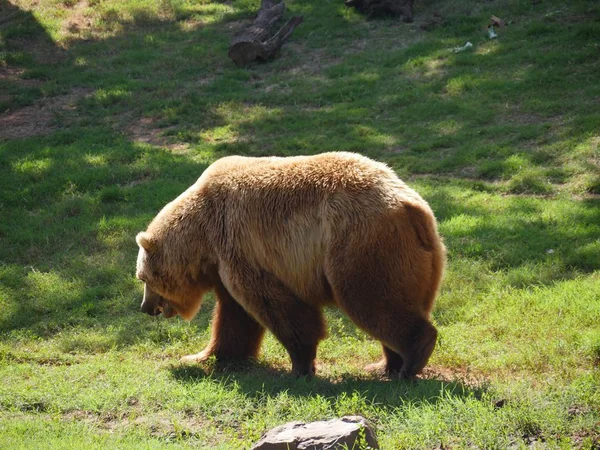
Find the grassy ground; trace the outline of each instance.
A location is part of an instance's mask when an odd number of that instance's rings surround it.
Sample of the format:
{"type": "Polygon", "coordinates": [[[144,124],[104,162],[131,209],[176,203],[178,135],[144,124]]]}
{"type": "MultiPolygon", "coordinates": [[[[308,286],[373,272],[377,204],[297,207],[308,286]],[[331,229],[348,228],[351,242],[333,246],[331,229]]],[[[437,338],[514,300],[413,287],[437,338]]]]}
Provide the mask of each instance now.
{"type": "Polygon", "coordinates": [[[0,0],[0,448],[247,448],[267,429],[289,420],[315,420],[360,413],[375,423],[382,448],[600,448],[600,5],[596,1],[508,0],[448,2],[425,0],[416,3],[414,24],[368,20],[344,8],[342,0],[288,0],[289,10],[306,18],[274,62],[238,69],[226,57],[230,37],[252,17],[259,0],[222,2],[171,0],[0,0]],[[212,298],[193,322],[154,320],[138,312],[142,288],[133,276],[137,249],[133,238],[164,204],[193,182],[210,163],[224,154],[281,155],[318,153],[327,150],[354,150],[388,163],[432,204],[449,251],[448,272],[434,315],[441,339],[422,380],[414,384],[368,377],[361,368],[379,357],[379,347],[335,310],[327,311],[330,336],[318,349],[319,377],[310,381],[293,379],[284,349],[270,336],[259,361],[249,367],[181,366],[178,357],[201,350],[208,339],[212,298]],[[492,13],[510,22],[495,41],[487,39],[486,27],[492,13]],[[438,10],[445,22],[429,31],[420,29],[438,10]],[[467,41],[474,43],[471,51],[452,52],[467,41]]]}

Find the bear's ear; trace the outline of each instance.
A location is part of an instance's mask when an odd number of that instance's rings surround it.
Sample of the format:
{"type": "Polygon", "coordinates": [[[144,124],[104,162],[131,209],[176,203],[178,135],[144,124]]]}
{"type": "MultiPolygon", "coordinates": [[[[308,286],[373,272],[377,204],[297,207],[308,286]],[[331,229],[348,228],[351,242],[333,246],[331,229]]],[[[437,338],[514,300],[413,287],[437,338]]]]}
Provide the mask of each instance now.
{"type": "Polygon", "coordinates": [[[136,241],[139,246],[147,251],[152,251],[155,247],[156,244],[151,234],[147,232],[139,232],[136,237],[136,241]]]}

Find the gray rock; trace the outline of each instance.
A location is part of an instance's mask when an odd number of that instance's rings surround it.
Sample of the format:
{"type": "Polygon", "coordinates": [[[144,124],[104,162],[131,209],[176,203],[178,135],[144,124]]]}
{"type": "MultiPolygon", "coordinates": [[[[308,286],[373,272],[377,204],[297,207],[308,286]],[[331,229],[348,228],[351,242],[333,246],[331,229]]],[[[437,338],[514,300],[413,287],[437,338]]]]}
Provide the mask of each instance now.
{"type": "Polygon", "coordinates": [[[307,423],[299,422],[292,422],[276,427],[264,434],[260,440],[250,450],[337,450],[346,445],[349,450],[364,448],[359,446],[359,442],[366,442],[371,449],[379,449],[378,443],[372,428],[362,416],[346,416],[339,419],[307,423]]]}

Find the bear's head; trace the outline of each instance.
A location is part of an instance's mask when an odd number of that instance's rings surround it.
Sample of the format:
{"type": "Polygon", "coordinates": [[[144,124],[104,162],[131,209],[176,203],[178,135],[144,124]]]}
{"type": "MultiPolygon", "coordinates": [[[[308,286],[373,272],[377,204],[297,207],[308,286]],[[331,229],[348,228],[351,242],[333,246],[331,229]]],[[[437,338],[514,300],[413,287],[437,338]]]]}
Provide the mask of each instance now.
{"type": "Polygon", "coordinates": [[[187,320],[191,320],[199,310],[203,296],[214,285],[209,274],[201,270],[197,264],[190,264],[186,259],[178,246],[178,242],[169,242],[168,236],[157,236],[149,232],[141,232],[136,237],[136,241],[139,247],[136,272],[136,277],[145,283],[143,300],[141,306],[141,311],[153,316],[162,314],[166,319],[178,315],[187,320]]]}

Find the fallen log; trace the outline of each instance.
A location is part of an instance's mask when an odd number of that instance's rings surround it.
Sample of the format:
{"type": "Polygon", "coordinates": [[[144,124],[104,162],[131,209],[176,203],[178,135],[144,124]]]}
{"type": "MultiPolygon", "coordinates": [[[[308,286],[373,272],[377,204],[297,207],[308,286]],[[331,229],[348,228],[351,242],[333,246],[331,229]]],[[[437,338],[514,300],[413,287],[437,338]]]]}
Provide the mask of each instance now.
{"type": "Polygon", "coordinates": [[[229,48],[228,56],[233,60],[236,65],[241,66],[245,65],[255,60],[267,60],[273,57],[299,24],[303,21],[303,16],[294,16],[276,32],[272,32],[276,29],[276,24],[283,16],[285,10],[285,6],[283,2],[278,3],[274,0],[262,0],[260,9],[253,23],[247,28],[239,32],[235,35],[229,48]]]}
{"type": "Polygon", "coordinates": [[[345,5],[349,7],[355,7],[360,12],[370,17],[388,16],[403,17],[404,22],[412,22],[412,8],[415,0],[346,0],[345,5]]]}

